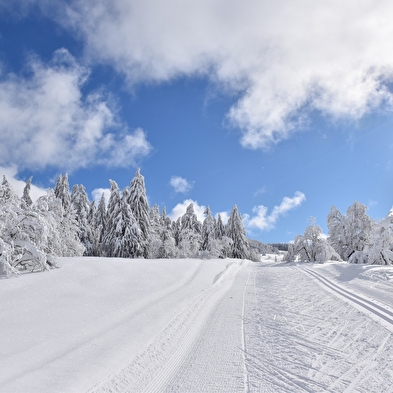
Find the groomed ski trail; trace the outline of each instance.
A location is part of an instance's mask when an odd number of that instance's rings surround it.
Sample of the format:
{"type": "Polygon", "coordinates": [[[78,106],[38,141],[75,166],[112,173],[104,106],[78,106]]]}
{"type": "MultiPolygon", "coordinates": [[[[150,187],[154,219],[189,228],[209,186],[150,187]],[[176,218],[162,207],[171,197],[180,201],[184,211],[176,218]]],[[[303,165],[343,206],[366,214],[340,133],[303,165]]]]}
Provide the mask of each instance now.
{"type": "Polygon", "coordinates": [[[393,336],[392,332],[371,318],[366,313],[355,308],[352,299],[343,299],[339,297],[309,273],[301,271],[304,267],[284,265],[269,266],[261,264],[253,269],[248,289],[245,315],[249,317],[250,323],[245,322],[245,334],[247,342],[247,351],[246,355],[250,392],[293,393],[302,392],[393,393],[393,374],[391,370],[393,363],[393,336]]]}
{"type": "Polygon", "coordinates": [[[245,294],[244,286],[248,283],[248,269],[246,261],[241,264],[235,263],[230,264],[225,271],[218,276],[212,286],[195,297],[153,340],[143,351],[128,361],[106,379],[90,389],[88,393],[175,392],[246,392],[245,381],[249,380],[245,374],[247,369],[244,363],[244,344],[243,321],[245,294]]]}
{"type": "Polygon", "coordinates": [[[393,333],[393,309],[379,303],[373,299],[369,299],[362,295],[349,290],[343,287],[309,268],[302,268],[301,271],[305,272],[315,279],[322,287],[350,304],[362,312],[364,312],[371,318],[393,333]]]}

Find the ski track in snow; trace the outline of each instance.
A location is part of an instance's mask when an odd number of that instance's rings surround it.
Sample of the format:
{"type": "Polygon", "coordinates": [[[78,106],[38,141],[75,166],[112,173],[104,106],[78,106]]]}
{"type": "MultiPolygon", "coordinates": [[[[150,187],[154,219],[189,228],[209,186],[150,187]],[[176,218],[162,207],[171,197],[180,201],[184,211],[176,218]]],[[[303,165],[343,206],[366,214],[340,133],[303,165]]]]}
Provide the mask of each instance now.
{"type": "Polygon", "coordinates": [[[246,314],[250,320],[245,322],[246,329],[247,349],[246,359],[249,372],[249,392],[357,392],[372,393],[393,392],[393,336],[391,330],[391,311],[373,302],[342,288],[309,270],[303,271],[303,267],[294,267],[282,265],[270,266],[261,265],[253,270],[246,308],[246,314]],[[377,322],[373,320],[382,316],[382,320],[377,322]],[[321,289],[320,284],[327,291],[321,289]]]}
{"type": "MultiPolygon", "coordinates": [[[[163,264],[155,261],[155,269],[171,270],[164,280],[161,273],[156,271],[151,288],[156,288],[157,292],[149,295],[144,286],[152,280],[152,272],[142,274],[146,269],[143,264],[129,266],[130,271],[123,285],[135,275],[134,306],[124,317],[115,310],[107,323],[102,319],[96,329],[87,330],[86,342],[78,348],[80,356],[70,357],[68,353],[75,352],[71,341],[50,349],[52,341],[37,341],[34,346],[22,351],[26,343],[20,343],[20,355],[3,358],[0,392],[47,393],[54,391],[64,393],[79,392],[100,393],[204,393],[266,393],[328,392],[365,393],[393,393],[393,310],[388,296],[373,298],[371,288],[377,281],[370,282],[358,279],[354,286],[351,280],[346,280],[345,285],[332,274],[337,266],[252,263],[232,260],[229,264],[219,260],[217,266],[191,261],[189,267],[176,262],[163,264]],[[97,360],[101,373],[94,372],[80,359],[92,359],[94,354],[101,354],[97,360]],[[128,343],[137,332],[131,327],[149,330],[137,336],[139,345],[128,343]],[[41,360],[48,358],[47,371],[28,371],[32,368],[40,370],[41,360]],[[173,281],[174,266],[185,270],[173,281]],[[107,357],[120,349],[122,344],[126,349],[117,357],[107,357]],[[30,356],[32,361],[25,361],[19,369],[22,354],[30,356]],[[40,348],[50,350],[51,357],[41,355],[40,348]],[[77,375],[73,372],[78,365],[81,372],[77,375]],[[115,346],[112,351],[107,350],[113,342],[115,346]],[[47,383],[47,378],[53,378],[54,383],[47,383]],[[53,359],[61,350],[63,355],[53,359]],[[88,346],[93,339],[94,349],[88,346]],[[26,378],[16,376],[27,373],[26,378]],[[174,308],[181,301],[181,307],[174,308]]],[[[75,305],[88,297],[92,288],[81,287],[78,283],[86,281],[79,278],[66,290],[62,290],[60,299],[76,290],[77,303],[64,299],[65,305],[75,305]]],[[[99,283],[117,299],[120,294],[110,285],[121,279],[119,275],[107,277],[98,272],[91,285],[99,283]]],[[[3,320],[3,335],[15,342],[27,332],[26,327],[10,324],[3,320]],[[18,327],[18,334],[12,338],[10,325],[18,327]]],[[[24,285],[37,291],[36,282],[32,277],[25,283],[19,280],[7,282],[9,287],[24,285]]],[[[29,298],[20,296],[14,306],[26,307],[29,298]]],[[[49,284],[51,277],[43,275],[36,277],[49,284]]],[[[49,323],[42,314],[38,328],[49,323]]],[[[93,261],[107,273],[105,262],[93,261]]],[[[350,278],[352,270],[340,265],[339,270],[344,270],[350,278]]],[[[60,327],[64,319],[57,319],[52,328],[60,327]]],[[[71,280],[65,269],[62,274],[63,280],[71,280]]],[[[32,321],[38,310],[27,314],[32,321]]],[[[18,293],[15,287],[10,294],[18,293]]],[[[121,301],[127,303],[128,295],[121,301]]],[[[74,315],[67,309],[67,316],[74,315]]],[[[384,288],[392,288],[387,282],[384,288]]],[[[86,259],[86,270],[90,266],[86,259]]]]}
{"type": "Polygon", "coordinates": [[[232,264],[218,278],[212,286],[204,291],[189,303],[145,349],[135,357],[131,359],[107,379],[91,389],[88,393],[111,392],[144,392],[148,393],[165,392],[244,392],[244,362],[242,346],[242,312],[244,305],[243,288],[247,279],[247,271],[238,264],[232,264]]]}

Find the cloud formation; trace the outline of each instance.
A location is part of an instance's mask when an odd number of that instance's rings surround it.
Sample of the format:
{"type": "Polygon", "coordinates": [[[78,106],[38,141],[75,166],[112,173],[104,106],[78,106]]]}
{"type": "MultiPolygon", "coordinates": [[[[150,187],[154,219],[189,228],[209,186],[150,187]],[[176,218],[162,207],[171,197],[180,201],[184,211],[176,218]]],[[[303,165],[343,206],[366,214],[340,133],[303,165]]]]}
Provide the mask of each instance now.
{"type": "Polygon", "coordinates": [[[129,0],[82,2],[74,0],[62,6],[57,19],[84,39],[87,54],[92,60],[110,64],[128,79],[129,83],[169,81],[180,76],[207,76],[219,87],[235,92],[239,98],[228,111],[228,121],[242,130],[241,144],[250,148],[265,148],[291,136],[297,129],[307,123],[309,113],[316,111],[334,118],[357,119],[378,108],[392,109],[393,97],[390,88],[393,77],[393,3],[388,0],[338,1],[321,2],[310,0],[276,1],[246,0],[206,0],[190,1],[168,0],[164,2],[157,0],[133,1],[129,0]]]}
{"type": "Polygon", "coordinates": [[[186,193],[192,189],[193,185],[193,183],[192,182],[188,182],[186,179],[179,176],[172,176],[171,180],[170,181],[170,185],[175,189],[173,190],[177,193],[186,193]]]}
{"type": "Polygon", "coordinates": [[[269,230],[273,229],[276,223],[280,217],[284,215],[289,211],[301,205],[306,199],[305,194],[301,192],[297,191],[292,198],[288,197],[284,197],[280,205],[274,207],[272,212],[268,215],[268,208],[262,205],[256,206],[252,209],[254,214],[252,217],[250,215],[246,214],[243,215],[243,222],[246,228],[264,230],[269,230]]]}
{"type": "Polygon", "coordinates": [[[177,219],[185,214],[188,206],[192,203],[193,203],[194,211],[197,216],[198,221],[203,222],[205,218],[204,213],[205,209],[206,211],[206,206],[202,205],[199,205],[198,202],[191,199],[186,199],[181,203],[177,204],[172,210],[168,216],[172,221],[176,221],[177,219]]]}
{"type": "Polygon", "coordinates": [[[56,51],[50,64],[46,65],[36,58],[31,58],[29,64],[30,73],[26,77],[12,74],[0,77],[0,165],[8,166],[17,163],[19,168],[40,169],[49,166],[60,168],[68,171],[98,163],[102,165],[127,167],[134,164],[136,158],[147,155],[151,148],[142,129],[130,132],[124,124],[119,123],[116,117],[117,108],[112,104],[110,98],[97,91],[84,96],[82,89],[89,75],[89,70],[78,63],[66,49],[56,51]]]}
{"type": "MultiPolygon", "coordinates": [[[[18,180],[17,173],[17,168],[15,165],[8,167],[0,167],[0,181],[2,181],[4,175],[8,181],[11,185],[15,192],[19,197],[22,197],[24,188],[27,182],[19,179],[18,180]]],[[[47,194],[47,190],[32,183],[30,190],[30,195],[31,199],[35,202],[39,197],[47,194]]]]}

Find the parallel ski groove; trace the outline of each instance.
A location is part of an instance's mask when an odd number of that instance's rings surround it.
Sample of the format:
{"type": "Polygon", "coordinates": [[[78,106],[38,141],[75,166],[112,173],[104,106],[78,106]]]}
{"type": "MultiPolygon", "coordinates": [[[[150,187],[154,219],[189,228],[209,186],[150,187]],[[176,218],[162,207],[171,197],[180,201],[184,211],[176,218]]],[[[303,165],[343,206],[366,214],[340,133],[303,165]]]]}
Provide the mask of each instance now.
{"type": "Polygon", "coordinates": [[[383,326],[387,328],[393,332],[393,312],[386,308],[371,301],[364,297],[349,291],[343,288],[335,283],[315,272],[310,269],[304,269],[304,271],[315,278],[319,283],[333,291],[335,293],[352,302],[373,314],[374,318],[380,322],[382,322],[383,326]]]}

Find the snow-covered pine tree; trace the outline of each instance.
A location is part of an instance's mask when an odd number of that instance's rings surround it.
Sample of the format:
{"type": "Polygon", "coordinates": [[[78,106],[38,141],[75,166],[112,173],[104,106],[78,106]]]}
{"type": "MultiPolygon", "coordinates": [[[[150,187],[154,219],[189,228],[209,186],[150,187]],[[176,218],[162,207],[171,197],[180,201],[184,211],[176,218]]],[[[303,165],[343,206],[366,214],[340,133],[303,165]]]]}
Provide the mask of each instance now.
{"type": "Polygon", "coordinates": [[[129,258],[138,258],[143,256],[144,250],[142,246],[143,241],[142,238],[142,233],[134,215],[128,202],[129,198],[129,189],[127,188],[123,190],[123,194],[121,200],[120,209],[116,218],[115,217],[116,227],[116,245],[114,251],[114,256],[129,258]]]}
{"type": "Polygon", "coordinates": [[[130,184],[129,197],[128,202],[141,231],[141,244],[143,252],[143,255],[146,259],[148,255],[148,244],[150,232],[150,227],[149,206],[147,198],[144,177],[141,175],[139,167],[135,175],[130,184]]]}
{"type": "Polygon", "coordinates": [[[102,241],[106,226],[107,213],[106,208],[106,204],[105,197],[104,193],[103,193],[100,199],[94,219],[94,227],[96,231],[97,241],[97,251],[98,255],[101,255],[101,249],[102,241]]]}
{"type": "Polygon", "coordinates": [[[222,221],[221,215],[219,213],[218,215],[216,225],[216,235],[215,237],[220,240],[221,240],[224,235],[225,237],[225,227],[222,221]]]}
{"type": "Polygon", "coordinates": [[[78,236],[82,243],[85,247],[85,251],[84,255],[89,256],[96,255],[97,252],[96,247],[96,241],[94,232],[94,228],[90,224],[88,219],[90,208],[90,204],[84,185],[74,185],[72,189],[71,198],[71,204],[75,212],[75,217],[78,224],[78,236]]]}
{"type": "Polygon", "coordinates": [[[193,203],[190,203],[186,210],[185,214],[181,217],[180,222],[181,225],[179,233],[178,249],[180,257],[184,257],[188,258],[197,256],[200,249],[201,241],[201,231],[202,227],[200,222],[197,219],[194,209],[193,203]]]}
{"type": "Polygon", "coordinates": [[[130,206],[128,201],[130,197],[128,189],[123,190],[123,196],[120,198],[120,192],[117,183],[110,179],[111,189],[111,195],[108,203],[107,216],[102,243],[103,256],[135,258],[143,256],[144,250],[142,246],[142,233],[130,206]]]}
{"type": "MultiPolygon", "coordinates": [[[[9,274],[18,271],[41,271],[57,266],[52,255],[62,256],[60,248],[62,244],[69,245],[67,241],[68,239],[60,234],[60,219],[48,220],[48,217],[37,207],[44,197],[39,198],[38,205],[29,206],[20,199],[15,193],[5,177],[0,188],[0,232],[1,254],[0,258],[2,267],[0,270],[9,274]]],[[[61,208],[61,203],[53,195],[53,199],[57,201],[61,208]]],[[[48,216],[53,218],[53,214],[48,216]]]]}
{"type": "Polygon", "coordinates": [[[243,259],[247,259],[250,257],[250,253],[249,246],[244,227],[242,221],[241,217],[238,211],[237,205],[234,205],[226,227],[226,234],[233,242],[232,249],[232,253],[231,257],[236,258],[243,259]]]}
{"type": "Polygon", "coordinates": [[[176,243],[174,235],[173,237],[172,224],[171,219],[167,216],[166,211],[165,205],[161,213],[160,219],[161,233],[160,235],[161,239],[161,246],[159,252],[159,258],[175,258],[177,254],[176,243]]]}
{"type": "Polygon", "coordinates": [[[109,180],[111,188],[110,189],[110,196],[107,207],[106,214],[105,227],[103,232],[101,250],[102,248],[102,255],[108,257],[113,256],[115,246],[116,238],[116,217],[118,216],[121,205],[121,201],[120,192],[119,188],[117,184],[114,180],[109,180]]]}
{"type": "Polygon", "coordinates": [[[26,184],[23,191],[22,202],[22,207],[27,206],[27,207],[31,207],[33,203],[33,202],[30,195],[31,186],[32,178],[31,176],[26,183],[26,184]]]}
{"type": "Polygon", "coordinates": [[[205,216],[202,227],[202,240],[201,249],[203,257],[213,258],[217,258],[221,256],[220,249],[220,241],[216,239],[216,234],[217,232],[216,227],[216,223],[211,213],[209,205],[204,212],[205,216]]]}
{"type": "Polygon", "coordinates": [[[67,213],[71,206],[71,197],[70,193],[69,188],[68,174],[67,173],[63,176],[61,173],[58,177],[54,190],[54,195],[61,200],[63,208],[65,213],[67,213]]]}
{"type": "Polygon", "coordinates": [[[74,210],[70,206],[65,213],[62,203],[60,199],[56,197],[53,190],[48,190],[46,195],[39,197],[33,206],[33,210],[39,213],[45,220],[44,241],[44,249],[47,254],[66,257],[79,256],[83,255],[85,249],[78,237],[78,224],[75,218],[74,210]]]}
{"type": "Polygon", "coordinates": [[[159,211],[159,206],[155,204],[150,210],[149,216],[150,220],[150,231],[148,243],[148,258],[160,258],[160,249],[162,244],[161,235],[162,230],[159,211]]]}

